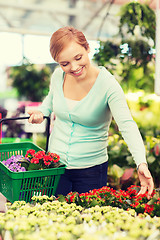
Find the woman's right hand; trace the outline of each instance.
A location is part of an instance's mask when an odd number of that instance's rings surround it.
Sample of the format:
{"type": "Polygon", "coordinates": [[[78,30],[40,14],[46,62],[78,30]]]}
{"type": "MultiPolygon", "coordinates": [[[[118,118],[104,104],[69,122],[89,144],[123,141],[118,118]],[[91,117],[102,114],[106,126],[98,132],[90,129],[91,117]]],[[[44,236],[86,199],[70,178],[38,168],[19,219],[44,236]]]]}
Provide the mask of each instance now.
{"type": "Polygon", "coordinates": [[[39,124],[43,122],[44,118],[42,117],[44,117],[43,113],[37,110],[30,110],[27,112],[30,116],[30,118],[28,120],[29,123],[35,123],[39,124]]]}

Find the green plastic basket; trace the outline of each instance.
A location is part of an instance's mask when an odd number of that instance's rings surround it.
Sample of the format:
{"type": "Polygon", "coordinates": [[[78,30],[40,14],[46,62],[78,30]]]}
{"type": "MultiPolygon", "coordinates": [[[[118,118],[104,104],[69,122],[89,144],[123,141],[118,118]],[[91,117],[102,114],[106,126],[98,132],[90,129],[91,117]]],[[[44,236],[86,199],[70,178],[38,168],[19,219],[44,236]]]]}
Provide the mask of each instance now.
{"type": "Polygon", "coordinates": [[[28,202],[32,202],[31,198],[34,196],[38,196],[45,195],[49,196],[54,195],[58,185],[61,176],[65,170],[65,165],[58,168],[54,168],[41,170],[37,170],[22,172],[13,172],[8,169],[1,161],[5,160],[9,158],[13,155],[25,155],[28,149],[33,149],[36,151],[43,150],[32,142],[23,142],[21,143],[13,143],[7,144],[9,143],[0,144],[0,192],[12,203],[15,201],[20,201],[22,200],[28,202]]]}
{"type": "Polygon", "coordinates": [[[27,142],[31,142],[31,139],[27,138],[2,138],[2,143],[14,143],[27,142]]]}

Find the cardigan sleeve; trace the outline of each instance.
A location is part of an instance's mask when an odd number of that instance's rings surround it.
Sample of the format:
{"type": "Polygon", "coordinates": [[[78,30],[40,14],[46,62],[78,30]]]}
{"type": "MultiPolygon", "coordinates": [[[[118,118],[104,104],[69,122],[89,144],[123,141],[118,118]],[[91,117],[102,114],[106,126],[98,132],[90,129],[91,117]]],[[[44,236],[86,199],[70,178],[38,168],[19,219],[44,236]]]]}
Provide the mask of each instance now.
{"type": "Polygon", "coordinates": [[[141,163],[146,163],[146,156],[144,143],[136,123],[133,119],[131,115],[130,111],[125,98],[125,95],[121,87],[114,77],[111,77],[111,79],[108,90],[107,95],[108,101],[107,101],[113,117],[117,124],[120,132],[121,132],[122,136],[127,144],[134,160],[137,166],[141,163]]]}

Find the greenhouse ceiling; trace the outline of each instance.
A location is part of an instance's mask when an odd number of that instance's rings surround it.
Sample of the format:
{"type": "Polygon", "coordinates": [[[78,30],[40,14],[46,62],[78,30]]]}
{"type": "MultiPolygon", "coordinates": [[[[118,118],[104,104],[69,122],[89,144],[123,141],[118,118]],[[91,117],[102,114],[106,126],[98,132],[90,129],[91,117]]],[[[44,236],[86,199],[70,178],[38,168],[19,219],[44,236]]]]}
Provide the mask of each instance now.
{"type": "MultiPolygon", "coordinates": [[[[5,0],[0,0],[0,32],[14,32],[24,34],[45,35],[49,35],[60,27],[68,25],[71,25],[83,31],[89,39],[105,38],[110,37],[114,35],[118,32],[118,21],[119,19],[117,15],[121,6],[122,5],[130,1],[124,0],[57,0],[5,0]]],[[[152,8],[156,8],[155,7],[156,0],[150,0],[149,3],[152,8]]]]}

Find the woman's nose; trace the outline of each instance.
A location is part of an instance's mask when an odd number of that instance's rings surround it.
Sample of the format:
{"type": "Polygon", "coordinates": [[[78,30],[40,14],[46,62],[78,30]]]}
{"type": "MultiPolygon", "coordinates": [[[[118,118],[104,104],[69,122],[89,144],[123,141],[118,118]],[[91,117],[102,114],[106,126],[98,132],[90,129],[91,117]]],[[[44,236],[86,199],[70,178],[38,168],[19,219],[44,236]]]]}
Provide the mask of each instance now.
{"type": "Polygon", "coordinates": [[[78,69],[78,64],[76,62],[72,62],[71,65],[71,70],[74,71],[78,69]]]}

